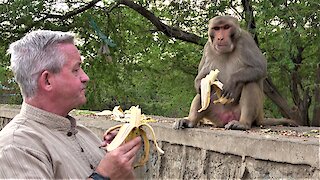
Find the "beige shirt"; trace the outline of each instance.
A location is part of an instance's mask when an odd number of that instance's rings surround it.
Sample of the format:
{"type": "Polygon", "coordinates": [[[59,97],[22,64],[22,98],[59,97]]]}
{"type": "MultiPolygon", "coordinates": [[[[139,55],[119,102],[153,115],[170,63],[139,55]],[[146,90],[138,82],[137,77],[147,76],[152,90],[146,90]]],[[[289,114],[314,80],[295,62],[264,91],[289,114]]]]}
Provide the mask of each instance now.
{"type": "Polygon", "coordinates": [[[20,113],[8,124],[0,131],[0,179],[12,178],[29,179],[65,179],[70,178],[83,179],[88,177],[94,170],[105,153],[104,150],[98,148],[100,144],[101,140],[88,129],[81,125],[77,124],[75,119],[69,116],[66,118],[39,109],[25,103],[23,103],[20,113]]]}

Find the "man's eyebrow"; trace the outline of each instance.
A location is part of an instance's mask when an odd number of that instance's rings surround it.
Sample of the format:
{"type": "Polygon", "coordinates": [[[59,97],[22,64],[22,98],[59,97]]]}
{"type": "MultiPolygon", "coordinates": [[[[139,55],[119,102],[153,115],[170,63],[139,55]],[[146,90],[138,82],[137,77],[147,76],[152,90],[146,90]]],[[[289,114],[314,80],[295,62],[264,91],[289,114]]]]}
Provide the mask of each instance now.
{"type": "Polygon", "coordinates": [[[81,66],[82,62],[78,61],[80,62],[75,63],[73,66],[73,68],[76,68],[81,66]]]}

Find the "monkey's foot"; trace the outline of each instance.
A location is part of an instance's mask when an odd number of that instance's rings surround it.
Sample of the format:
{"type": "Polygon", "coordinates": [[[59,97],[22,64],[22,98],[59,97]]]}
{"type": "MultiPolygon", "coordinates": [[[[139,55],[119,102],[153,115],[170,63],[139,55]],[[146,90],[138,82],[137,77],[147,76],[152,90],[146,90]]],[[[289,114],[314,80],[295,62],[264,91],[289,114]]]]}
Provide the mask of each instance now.
{"type": "Polygon", "coordinates": [[[225,129],[240,130],[247,130],[251,128],[249,125],[243,124],[236,120],[232,120],[234,121],[231,121],[227,124],[225,125],[225,129]]]}
{"type": "Polygon", "coordinates": [[[177,130],[177,129],[192,128],[195,126],[193,125],[192,124],[188,119],[179,119],[181,120],[177,120],[173,125],[173,129],[177,130]]]}

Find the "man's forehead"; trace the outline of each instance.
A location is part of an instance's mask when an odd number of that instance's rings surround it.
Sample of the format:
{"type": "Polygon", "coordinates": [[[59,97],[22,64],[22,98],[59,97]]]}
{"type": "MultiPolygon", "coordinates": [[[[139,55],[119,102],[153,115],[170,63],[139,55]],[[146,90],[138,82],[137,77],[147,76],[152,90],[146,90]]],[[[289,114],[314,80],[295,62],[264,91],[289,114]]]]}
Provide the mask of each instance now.
{"type": "Polygon", "coordinates": [[[60,43],[59,45],[58,43],[58,48],[68,56],[79,56],[80,59],[80,53],[76,46],[74,44],[70,43],[60,43]]]}

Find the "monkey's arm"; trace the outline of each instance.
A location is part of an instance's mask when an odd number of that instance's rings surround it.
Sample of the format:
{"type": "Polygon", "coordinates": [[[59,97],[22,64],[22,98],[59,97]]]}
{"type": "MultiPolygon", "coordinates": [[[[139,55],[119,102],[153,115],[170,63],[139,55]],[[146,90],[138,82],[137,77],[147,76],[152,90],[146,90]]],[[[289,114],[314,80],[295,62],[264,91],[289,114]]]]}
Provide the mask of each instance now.
{"type": "Polygon", "coordinates": [[[257,81],[266,77],[267,75],[267,63],[265,58],[260,50],[259,51],[258,47],[254,48],[245,50],[247,51],[242,57],[242,61],[244,65],[243,67],[242,67],[232,75],[232,78],[236,79],[236,82],[241,82],[245,83],[250,82],[257,81]]]}
{"type": "Polygon", "coordinates": [[[208,68],[207,61],[207,54],[206,52],[208,51],[209,45],[207,42],[206,45],[205,44],[203,55],[199,64],[198,69],[198,73],[194,81],[194,86],[197,93],[198,94],[200,94],[200,88],[201,90],[200,86],[201,80],[202,79],[208,75],[211,70],[211,69],[208,68]]]}
{"type": "Polygon", "coordinates": [[[243,40],[239,42],[240,44],[241,49],[238,50],[242,51],[240,53],[240,60],[242,64],[242,65],[239,69],[232,74],[231,75],[230,79],[232,79],[236,84],[239,83],[245,83],[258,81],[261,79],[265,78],[267,75],[267,62],[264,56],[261,51],[257,46],[250,34],[244,34],[243,40]]]}
{"type": "Polygon", "coordinates": [[[224,85],[222,95],[228,98],[238,99],[238,95],[240,95],[243,85],[250,82],[257,82],[262,79],[264,79],[267,75],[267,65],[266,60],[259,48],[256,45],[253,39],[247,33],[247,37],[243,37],[238,43],[239,49],[237,49],[239,57],[239,68],[230,75],[227,81],[224,85]]]}
{"type": "Polygon", "coordinates": [[[241,93],[242,89],[244,85],[250,82],[257,82],[265,77],[266,77],[266,71],[263,70],[256,67],[248,66],[246,66],[241,68],[232,74],[225,84],[224,84],[222,92],[222,97],[224,97],[228,99],[232,99],[239,100],[239,97],[241,93]]]}

